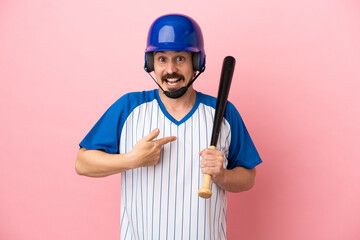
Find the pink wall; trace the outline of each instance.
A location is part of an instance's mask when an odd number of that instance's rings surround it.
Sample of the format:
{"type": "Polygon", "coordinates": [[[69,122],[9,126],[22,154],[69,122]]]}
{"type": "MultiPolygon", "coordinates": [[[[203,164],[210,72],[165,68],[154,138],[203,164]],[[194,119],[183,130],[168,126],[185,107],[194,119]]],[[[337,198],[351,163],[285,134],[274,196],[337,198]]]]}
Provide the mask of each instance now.
{"type": "Polygon", "coordinates": [[[228,239],[265,240],[271,239],[284,240],[324,239],[329,240],[354,240],[359,238],[360,212],[360,155],[359,151],[360,121],[359,91],[360,86],[360,3],[355,0],[309,0],[297,1],[275,0],[218,1],[218,2],[184,0],[179,3],[157,0],[151,1],[101,1],[1,0],[0,5],[0,106],[1,110],[0,139],[1,160],[0,175],[0,239],[9,240],[119,239],[120,175],[101,179],[78,177],[73,169],[78,143],[110,104],[125,92],[155,88],[154,84],[142,69],[146,36],[149,25],[159,15],[171,12],[180,12],[194,17],[203,28],[207,53],[207,70],[194,86],[200,91],[216,95],[222,58],[232,54],[238,61],[230,97],[241,113],[264,161],[258,168],[257,184],[252,191],[240,194],[229,194],[228,239]]]}

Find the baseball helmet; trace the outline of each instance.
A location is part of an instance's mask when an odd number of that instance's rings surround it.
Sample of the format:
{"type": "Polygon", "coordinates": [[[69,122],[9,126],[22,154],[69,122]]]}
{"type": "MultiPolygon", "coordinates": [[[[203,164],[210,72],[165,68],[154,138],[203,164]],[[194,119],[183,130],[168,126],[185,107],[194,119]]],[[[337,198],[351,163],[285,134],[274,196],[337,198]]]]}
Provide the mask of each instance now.
{"type": "Polygon", "coordinates": [[[144,69],[149,73],[154,70],[154,61],[153,52],[160,51],[184,51],[193,53],[193,69],[202,73],[205,69],[205,54],[203,37],[202,32],[198,24],[190,17],[180,14],[167,14],[169,15],[164,15],[156,19],[151,26],[148,33],[147,43],[145,51],[145,64],[144,69]]]}

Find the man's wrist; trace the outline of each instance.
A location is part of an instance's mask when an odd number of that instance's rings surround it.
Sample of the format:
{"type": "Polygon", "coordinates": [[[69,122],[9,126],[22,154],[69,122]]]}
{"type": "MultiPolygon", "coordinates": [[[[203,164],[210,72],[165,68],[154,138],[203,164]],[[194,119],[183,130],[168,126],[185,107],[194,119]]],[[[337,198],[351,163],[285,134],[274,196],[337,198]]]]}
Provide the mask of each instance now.
{"type": "Polygon", "coordinates": [[[129,152],[124,154],[120,154],[119,153],[120,157],[119,161],[121,161],[120,166],[123,166],[120,168],[127,170],[136,168],[140,167],[137,164],[136,157],[133,153],[132,151],[129,152]]]}

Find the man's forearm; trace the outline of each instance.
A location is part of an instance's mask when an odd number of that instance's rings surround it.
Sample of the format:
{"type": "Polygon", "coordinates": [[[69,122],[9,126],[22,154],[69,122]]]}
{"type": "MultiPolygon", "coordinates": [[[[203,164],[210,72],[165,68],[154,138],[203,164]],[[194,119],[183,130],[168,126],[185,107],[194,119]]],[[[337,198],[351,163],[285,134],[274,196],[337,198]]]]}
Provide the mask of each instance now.
{"type": "Polygon", "coordinates": [[[91,177],[103,177],[111,175],[122,172],[129,169],[134,168],[131,161],[126,154],[109,154],[99,150],[89,150],[81,147],[77,156],[75,167],[78,174],[91,177]]]}
{"type": "Polygon", "coordinates": [[[130,152],[123,154],[110,154],[97,150],[90,150],[83,148],[80,149],[76,160],[76,170],[78,174],[93,177],[103,177],[122,172],[131,169],[155,165],[158,163],[163,145],[176,140],[176,136],[169,136],[154,140],[159,135],[160,131],[157,127],[149,134],[138,141],[130,152]]]}
{"type": "Polygon", "coordinates": [[[237,167],[231,170],[225,169],[224,172],[223,176],[218,178],[219,179],[213,179],[214,183],[218,185],[227,191],[232,192],[240,192],[249,190],[253,187],[255,180],[256,173],[256,169],[255,168],[251,169],[247,169],[242,167],[237,167]]]}

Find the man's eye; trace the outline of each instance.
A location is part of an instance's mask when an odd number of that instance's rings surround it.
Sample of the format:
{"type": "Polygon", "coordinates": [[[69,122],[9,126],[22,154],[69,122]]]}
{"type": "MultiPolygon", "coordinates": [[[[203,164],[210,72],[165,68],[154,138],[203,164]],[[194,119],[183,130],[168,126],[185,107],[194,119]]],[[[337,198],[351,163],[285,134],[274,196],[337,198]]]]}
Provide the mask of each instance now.
{"type": "Polygon", "coordinates": [[[177,56],[177,61],[184,61],[184,57],[179,56],[178,58],[177,56]]]}
{"type": "Polygon", "coordinates": [[[165,58],[161,57],[159,59],[160,62],[165,62],[165,58]]]}

